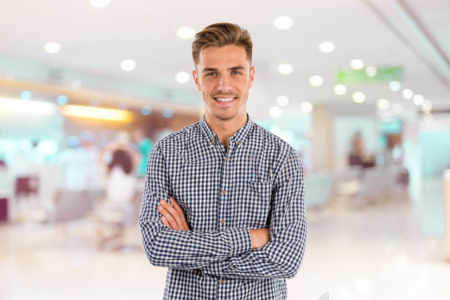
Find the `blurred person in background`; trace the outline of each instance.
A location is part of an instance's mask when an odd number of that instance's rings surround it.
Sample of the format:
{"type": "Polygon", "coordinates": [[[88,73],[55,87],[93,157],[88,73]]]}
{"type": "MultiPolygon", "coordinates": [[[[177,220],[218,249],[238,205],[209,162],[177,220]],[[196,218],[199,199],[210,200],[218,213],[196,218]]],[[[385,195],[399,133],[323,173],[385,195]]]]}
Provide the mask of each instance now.
{"type": "Polygon", "coordinates": [[[153,146],[153,141],[147,137],[145,135],[144,129],[140,126],[136,125],[131,128],[131,138],[133,143],[140,153],[141,158],[136,170],[138,177],[145,177],[146,173],[148,157],[153,146]]]}
{"type": "Polygon", "coordinates": [[[124,228],[132,223],[131,216],[133,201],[136,191],[136,182],[137,178],[136,171],[141,158],[137,150],[132,146],[129,133],[122,131],[115,136],[114,140],[103,149],[100,158],[102,162],[106,164],[107,168],[106,198],[95,208],[94,217],[99,223],[97,230],[97,236],[100,248],[111,247],[115,248],[121,244],[121,239],[124,233],[124,228]]]}
{"type": "Polygon", "coordinates": [[[201,93],[205,108],[205,113],[201,121],[186,127],[157,142],[151,151],[139,223],[141,227],[144,248],[149,261],[155,266],[168,267],[164,299],[287,299],[286,279],[294,277],[299,270],[305,248],[307,228],[302,165],[297,151],[281,139],[253,122],[246,112],[246,101],[254,81],[255,69],[251,64],[253,46],[249,32],[237,25],[228,23],[217,23],[209,26],[197,34],[192,46],[192,52],[195,68],[193,75],[196,86],[201,93]]]}

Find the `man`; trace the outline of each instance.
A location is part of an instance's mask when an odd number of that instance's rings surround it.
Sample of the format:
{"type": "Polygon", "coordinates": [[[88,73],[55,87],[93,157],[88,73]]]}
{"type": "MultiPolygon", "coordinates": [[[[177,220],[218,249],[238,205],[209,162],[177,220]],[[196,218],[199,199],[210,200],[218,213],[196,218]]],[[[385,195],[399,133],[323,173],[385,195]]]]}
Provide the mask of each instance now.
{"type": "Polygon", "coordinates": [[[305,248],[307,226],[304,202],[304,184],[301,163],[297,152],[284,141],[252,122],[245,111],[249,90],[254,83],[255,68],[251,67],[252,43],[249,33],[237,25],[226,23],[220,23],[209,26],[197,34],[192,46],[192,51],[195,68],[193,75],[197,89],[201,92],[206,112],[200,122],[186,127],[156,143],[149,157],[145,188],[139,221],[143,237],[143,243],[149,261],[156,266],[168,267],[164,299],[287,299],[286,279],[294,277],[299,269],[305,248]]]}
{"type": "Polygon", "coordinates": [[[145,135],[144,129],[138,125],[134,125],[131,130],[131,139],[134,145],[141,155],[140,161],[136,168],[136,172],[138,177],[144,178],[146,174],[147,164],[147,159],[153,146],[153,141],[148,138],[145,135]]]}

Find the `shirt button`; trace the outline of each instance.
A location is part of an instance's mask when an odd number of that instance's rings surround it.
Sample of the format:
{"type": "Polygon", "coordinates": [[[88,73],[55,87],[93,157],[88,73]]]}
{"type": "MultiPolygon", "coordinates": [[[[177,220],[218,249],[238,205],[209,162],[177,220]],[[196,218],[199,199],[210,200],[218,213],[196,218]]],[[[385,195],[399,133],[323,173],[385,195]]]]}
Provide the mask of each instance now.
{"type": "Polygon", "coordinates": [[[212,144],[214,144],[214,141],[209,142],[212,144]]]}
{"type": "Polygon", "coordinates": [[[215,138],[216,142],[218,139],[217,135],[215,138]]]}
{"type": "Polygon", "coordinates": [[[224,224],[225,222],[224,218],[223,220],[222,218],[221,223],[224,224]]]}
{"type": "Polygon", "coordinates": [[[240,143],[242,142],[237,142],[238,145],[242,144],[240,143]]]}
{"type": "Polygon", "coordinates": [[[222,283],[220,284],[224,284],[225,282],[225,280],[223,278],[220,282],[222,283]]]}
{"type": "Polygon", "coordinates": [[[222,194],[226,194],[226,191],[224,190],[223,189],[222,194]]]}
{"type": "Polygon", "coordinates": [[[228,161],[228,157],[224,160],[228,161]]]}

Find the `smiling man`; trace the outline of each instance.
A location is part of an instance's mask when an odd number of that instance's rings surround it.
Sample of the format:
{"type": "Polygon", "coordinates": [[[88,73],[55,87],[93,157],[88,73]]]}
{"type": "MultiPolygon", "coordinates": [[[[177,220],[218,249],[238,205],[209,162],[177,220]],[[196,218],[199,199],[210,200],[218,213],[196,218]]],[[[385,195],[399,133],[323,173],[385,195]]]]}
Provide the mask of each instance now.
{"type": "Polygon", "coordinates": [[[287,299],[286,279],[294,277],[298,271],[303,257],[306,242],[307,224],[304,202],[304,188],[303,171],[298,153],[284,141],[253,122],[246,112],[246,104],[255,76],[255,69],[252,65],[252,42],[249,32],[235,24],[220,23],[209,26],[197,34],[192,46],[192,53],[195,66],[193,77],[204,103],[205,113],[201,121],[184,128],[156,143],[149,156],[146,181],[139,222],[142,232],[144,249],[150,262],[155,266],[168,267],[164,299],[287,299]]]}

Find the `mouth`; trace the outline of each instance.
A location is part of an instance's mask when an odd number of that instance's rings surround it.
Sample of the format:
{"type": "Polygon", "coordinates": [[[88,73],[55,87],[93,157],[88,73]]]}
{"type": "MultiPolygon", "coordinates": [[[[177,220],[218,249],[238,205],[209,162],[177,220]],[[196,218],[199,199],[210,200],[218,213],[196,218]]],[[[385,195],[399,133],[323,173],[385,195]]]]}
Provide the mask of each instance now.
{"type": "Polygon", "coordinates": [[[214,97],[215,101],[220,105],[226,105],[234,102],[237,98],[238,97],[214,97]]]}

